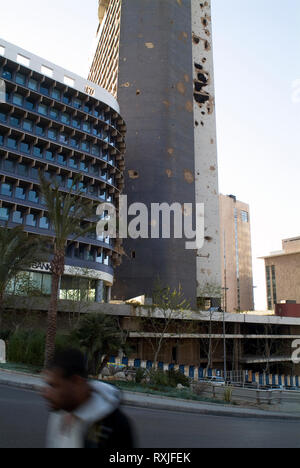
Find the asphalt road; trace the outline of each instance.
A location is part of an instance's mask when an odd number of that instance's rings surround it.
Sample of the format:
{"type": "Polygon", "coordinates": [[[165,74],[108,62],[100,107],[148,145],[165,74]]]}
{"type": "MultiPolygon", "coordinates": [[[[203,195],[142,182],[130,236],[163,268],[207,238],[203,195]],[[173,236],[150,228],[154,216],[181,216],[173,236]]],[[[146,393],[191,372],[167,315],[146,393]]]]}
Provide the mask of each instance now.
{"type": "MultiPolygon", "coordinates": [[[[188,413],[180,413],[128,407],[124,409],[133,422],[138,440],[138,446],[142,448],[229,448],[300,448],[300,424],[292,421],[278,421],[254,419],[195,415],[188,413]]],[[[0,386],[0,448],[43,448],[47,423],[47,409],[42,399],[33,392],[0,386]]]]}

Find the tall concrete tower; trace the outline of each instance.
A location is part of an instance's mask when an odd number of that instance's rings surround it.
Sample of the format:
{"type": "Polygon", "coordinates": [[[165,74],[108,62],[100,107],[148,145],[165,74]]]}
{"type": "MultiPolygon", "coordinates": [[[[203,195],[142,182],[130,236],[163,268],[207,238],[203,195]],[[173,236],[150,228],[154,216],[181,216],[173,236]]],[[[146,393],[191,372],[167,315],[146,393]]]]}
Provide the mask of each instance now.
{"type": "Polygon", "coordinates": [[[123,299],[151,293],[154,281],[159,276],[162,283],[176,288],[180,283],[186,296],[194,307],[198,296],[206,296],[206,284],[221,286],[219,224],[218,179],[212,44],[210,1],[192,0],[99,0],[99,23],[96,53],[91,68],[89,79],[105,88],[118,98],[127,126],[127,140],[125,192],[128,196],[128,203],[143,202],[149,207],[151,203],[205,203],[205,245],[200,251],[185,249],[185,239],[129,239],[124,242],[125,256],[119,269],[113,295],[123,299]]]}

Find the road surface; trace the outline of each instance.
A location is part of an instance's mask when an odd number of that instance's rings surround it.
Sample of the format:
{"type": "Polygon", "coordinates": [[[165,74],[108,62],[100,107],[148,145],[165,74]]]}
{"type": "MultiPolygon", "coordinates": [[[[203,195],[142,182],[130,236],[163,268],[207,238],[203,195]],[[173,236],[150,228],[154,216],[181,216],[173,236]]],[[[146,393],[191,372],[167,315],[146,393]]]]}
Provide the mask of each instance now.
{"type": "MultiPolygon", "coordinates": [[[[134,424],[138,439],[138,447],[145,448],[224,448],[300,448],[300,424],[292,421],[282,421],[197,415],[138,408],[126,407],[126,412],[134,424]]],[[[43,448],[47,423],[47,410],[43,401],[36,393],[12,388],[0,385],[0,448],[43,448]]]]}

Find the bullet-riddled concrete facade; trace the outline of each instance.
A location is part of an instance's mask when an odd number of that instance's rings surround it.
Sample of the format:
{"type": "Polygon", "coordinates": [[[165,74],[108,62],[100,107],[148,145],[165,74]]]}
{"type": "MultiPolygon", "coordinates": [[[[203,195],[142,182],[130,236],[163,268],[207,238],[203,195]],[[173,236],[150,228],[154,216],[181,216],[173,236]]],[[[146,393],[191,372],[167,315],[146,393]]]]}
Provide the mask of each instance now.
{"type": "Polygon", "coordinates": [[[217,147],[215,101],[214,74],[211,12],[211,1],[200,2],[196,0],[192,0],[192,42],[193,64],[194,92],[193,108],[194,116],[195,162],[195,169],[196,203],[205,203],[205,245],[198,254],[197,261],[197,297],[201,296],[207,283],[217,287],[221,284],[220,269],[219,200],[218,177],[217,147]]]}
{"type": "MultiPolygon", "coordinates": [[[[127,123],[127,140],[125,192],[128,196],[128,205],[142,201],[149,209],[152,203],[204,203],[205,207],[205,245],[199,252],[185,249],[185,239],[145,239],[127,240],[123,243],[126,254],[118,271],[113,296],[119,299],[126,299],[144,294],[151,294],[155,280],[159,276],[162,283],[174,287],[181,284],[184,292],[191,305],[195,307],[197,296],[202,295],[207,283],[221,285],[220,260],[218,189],[218,178],[214,97],[210,2],[199,3],[193,0],[120,0],[120,17],[114,2],[100,1],[101,9],[98,44],[89,79],[96,82],[100,79],[99,70],[105,72],[105,64],[113,70],[113,79],[117,84],[117,97],[127,123]],[[118,68],[115,68],[115,55],[108,61],[107,56],[111,53],[109,31],[117,29],[120,23],[119,45],[115,40],[115,54],[119,54],[118,68]]],[[[107,86],[102,78],[101,86],[107,86]]]]}

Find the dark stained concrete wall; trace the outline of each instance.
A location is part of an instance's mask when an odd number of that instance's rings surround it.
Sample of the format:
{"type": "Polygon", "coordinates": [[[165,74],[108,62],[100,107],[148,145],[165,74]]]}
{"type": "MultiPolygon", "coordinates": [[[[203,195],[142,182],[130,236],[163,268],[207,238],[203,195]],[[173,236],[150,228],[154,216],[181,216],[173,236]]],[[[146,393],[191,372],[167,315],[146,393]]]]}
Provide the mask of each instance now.
{"type": "MultiPolygon", "coordinates": [[[[195,203],[195,186],[193,102],[193,78],[191,16],[191,0],[124,0],[122,5],[118,95],[118,99],[127,128],[126,176],[124,193],[128,195],[128,203],[141,202],[146,204],[167,202],[195,203]]],[[[128,256],[123,258],[123,263],[116,271],[116,283],[113,289],[113,298],[126,299],[146,293],[151,294],[153,284],[158,276],[163,284],[175,287],[181,284],[186,297],[194,308],[196,299],[196,251],[185,250],[185,240],[171,239],[147,240],[124,240],[124,249],[128,256]]]]}

